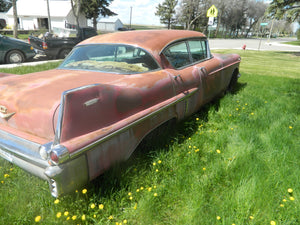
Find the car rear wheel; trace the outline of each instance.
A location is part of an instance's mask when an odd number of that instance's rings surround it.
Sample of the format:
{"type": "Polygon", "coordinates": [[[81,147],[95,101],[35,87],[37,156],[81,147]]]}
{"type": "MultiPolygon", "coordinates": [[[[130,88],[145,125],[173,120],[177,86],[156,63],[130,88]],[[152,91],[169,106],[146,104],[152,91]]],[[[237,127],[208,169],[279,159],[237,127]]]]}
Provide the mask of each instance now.
{"type": "Polygon", "coordinates": [[[58,56],[58,58],[64,59],[69,53],[71,50],[72,49],[65,49],[61,50],[58,56]]]}
{"type": "Polygon", "coordinates": [[[6,56],[6,63],[21,63],[25,61],[25,58],[22,52],[18,50],[13,50],[9,52],[8,53],[6,56]]]}

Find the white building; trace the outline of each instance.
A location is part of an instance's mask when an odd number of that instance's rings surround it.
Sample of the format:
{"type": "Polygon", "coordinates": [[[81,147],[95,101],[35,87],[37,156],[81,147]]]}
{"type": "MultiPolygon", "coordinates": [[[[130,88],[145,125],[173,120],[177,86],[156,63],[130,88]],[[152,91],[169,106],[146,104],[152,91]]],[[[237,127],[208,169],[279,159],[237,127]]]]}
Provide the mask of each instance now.
{"type": "Polygon", "coordinates": [[[109,17],[105,18],[101,18],[97,24],[97,30],[111,32],[116,31],[120,28],[123,28],[123,24],[120,19],[119,19],[116,17],[109,17]]]}
{"type": "MultiPolygon", "coordinates": [[[[17,0],[17,11],[19,23],[19,29],[27,30],[40,29],[44,28],[48,30],[48,19],[47,0],[17,0]]],[[[71,2],[70,0],[49,0],[49,4],[51,23],[51,27],[64,28],[66,27],[66,24],[76,24],[76,20],[74,15],[72,11],[71,2]]],[[[7,23],[9,27],[13,27],[14,22],[13,17],[13,9],[11,8],[6,14],[8,19],[7,23]]],[[[79,22],[80,26],[87,26],[87,19],[82,13],[79,18],[79,22]]]]}

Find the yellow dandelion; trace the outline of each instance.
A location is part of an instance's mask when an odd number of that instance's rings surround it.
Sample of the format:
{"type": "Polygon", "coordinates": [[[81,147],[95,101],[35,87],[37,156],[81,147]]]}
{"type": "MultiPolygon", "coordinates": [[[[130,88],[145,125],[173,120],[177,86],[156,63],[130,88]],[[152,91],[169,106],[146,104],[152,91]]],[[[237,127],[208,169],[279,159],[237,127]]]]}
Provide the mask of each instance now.
{"type": "Polygon", "coordinates": [[[137,208],[137,204],[136,202],[133,208],[135,211],[137,208]]]}
{"type": "Polygon", "coordinates": [[[73,217],[72,215],[72,220],[76,220],[77,218],[77,216],[75,214],[73,217]]]}
{"type": "Polygon", "coordinates": [[[293,129],[293,127],[291,126],[289,126],[289,129],[293,129]]]}
{"type": "Polygon", "coordinates": [[[152,187],[149,187],[148,190],[150,193],[152,189],[152,187]]]}
{"type": "Polygon", "coordinates": [[[145,187],[140,187],[140,190],[143,190],[144,188],[145,187]]]}
{"type": "Polygon", "coordinates": [[[8,174],[4,174],[4,178],[7,178],[11,175],[8,174]]]}
{"type": "Polygon", "coordinates": [[[203,170],[204,171],[207,169],[204,167],[203,170]]]}
{"type": "Polygon", "coordinates": [[[285,202],[288,200],[284,199],[281,201],[285,202]]]}
{"type": "Polygon", "coordinates": [[[102,204],[100,204],[99,207],[100,210],[103,210],[104,209],[104,205],[102,204]]]}
{"type": "Polygon", "coordinates": [[[41,220],[41,216],[36,216],[35,218],[35,222],[40,222],[41,220]]]}
{"type": "Polygon", "coordinates": [[[66,219],[67,221],[70,220],[70,217],[67,217],[66,219]]]}
{"type": "Polygon", "coordinates": [[[189,136],[188,140],[192,140],[191,139],[189,136]]]}
{"type": "Polygon", "coordinates": [[[108,218],[109,220],[113,220],[113,216],[111,214],[108,218]]]}
{"type": "Polygon", "coordinates": [[[95,214],[92,216],[95,218],[98,216],[95,214]]]}
{"type": "Polygon", "coordinates": [[[219,220],[222,218],[219,216],[217,216],[216,219],[219,220]]]}
{"type": "Polygon", "coordinates": [[[86,194],[87,193],[87,189],[83,189],[82,192],[84,194],[86,194]]]}
{"type": "Polygon", "coordinates": [[[56,215],[57,218],[60,218],[62,214],[60,213],[62,212],[58,212],[56,215]]]}
{"type": "Polygon", "coordinates": [[[130,195],[129,200],[132,200],[134,198],[131,196],[130,195]]]}
{"type": "Polygon", "coordinates": [[[157,165],[155,164],[157,163],[153,162],[153,166],[157,165]]]}
{"type": "Polygon", "coordinates": [[[280,207],[284,207],[284,204],[280,204],[280,207]]]}
{"type": "Polygon", "coordinates": [[[161,164],[163,162],[160,160],[158,160],[158,163],[161,164]]]}
{"type": "Polygon", "coordinates": [[[81,218],[83,222],[84,221],[86,220],[86,215],[84,213],[81,218]]]}
{"type": "Polygon", "coordinates": [[[90,208],[93,209],[97,206],[93,203],[94,204],[91,204],[90,208]]]}
{"type": "Polygon", "coordinates": [[[155,198],[156,197],[159,195],[156,193],[153,194],[155,198]]]}
{"type": "Polygon", "coordinates": [[[126,219],[122,221],[124,222],[122,223],[127,224],[127,220],[126,219]]]}
{"type": "Polygon", "coordinates": [[[54,204],[58,204],[60,201],[61,200],[57,199],[54,201],[54,204]]]}
{"type": "Polygon", "coordinates": [[[192,148],[192,146],[189,146],[189,148],[192,148]]]}
{"type": "Polygon", "coordinates": [[[155,189],[158,187],[155,185],[152,187],[155,189]]]}
{"type": "Polygon", "coordinates": [[[236,111],[240,110],[238,109],[240,108],[236,108],[236,111]]]}
{"type": "Polygon", "coordinates": [[[233,114],[229,114],[229,117],[233,116],[231,115],[233,114]]]}
{"type": "Polygon", "coordinates": [[[288,193],[293,193],[293,189],[291,188],[289,188],[288,191],[288,193]]]}
{"type": "Polygon", "coordinates": [[[270,221],[270,225],[276,225],[276,222],[274,221],[270,221]]]}
{"type": "Polygon", "coordinates": [[[288,198],[292,201],[296,200],[295,199],[295,198],[291,196],[291,197],[288,198]]]}
{"type": "Polygon", "coordinates": [[[2,179],[1,183],[4,184],[4,181],[2,179]]]}
{"type": "Polygon", "coordinates": [[[160,170],[157,169],[154,171],[158,172],[160,170]]]}
{"type": "Polygon", "coordinates": [[[136,189],[136,192],[139,192],[140,190],[141,189],[136,189]]]}
{"type": "Polygon", "coordinates": [[[249,216],[249,219],[252,220],[255,218],[253,216],[249,216]]]}
{"type": "Polygon", "coordinates": [[[130,192],[129,191],[128,196],[131,196],[133,194],[130,192]]]}
{"type": "Polygon", "coordinates": [[[196,121],[200,120],[198,119],[200,118],[196,118],[196,121]]]}
{"type": "Polygon", "coordinates": [[[67,212],[66,210],[64,213],[64,216],[68,216],[69,214],[68,210],[67,212]]]}
{"type": "Polygon", "coordinates": [[[221,152],[218,148],[216,151],[219,155],[221,152]]]}
{"type": "Polygon", "coordinates": [[[254,114],[252,111],[251,115],[255,115],[254,114]]]}

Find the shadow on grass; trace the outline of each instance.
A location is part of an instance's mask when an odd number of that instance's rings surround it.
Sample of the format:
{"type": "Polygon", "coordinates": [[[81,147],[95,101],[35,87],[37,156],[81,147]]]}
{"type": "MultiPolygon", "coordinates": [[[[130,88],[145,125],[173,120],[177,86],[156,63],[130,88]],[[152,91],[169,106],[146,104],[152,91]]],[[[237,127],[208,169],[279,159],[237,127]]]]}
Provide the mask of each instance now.
{"type": "Polygon", "coordinates": [[[292,52],[286,51],[288,52],[277,52],[280,53],[290,55],[292,55],[300,57],[300,51],[298,52],[292,52]]]}
{"type": "MultiPolygon", "coordinates": [[[[151,169],[153,158],[161,153],[165,151],[169,151],[168,145],[173,140],[177,140],[178,143],[182,143],[196,132],[198,128],[198,124],[194,122],[196,117],[200,120],[206,122],[208,121],[208,114],[211,109],[218,111],[220,106],[220,98],[217,98],[201,107],[199,111],[185,119],[177,123],[174,121],[167,122],[147,135],[127,161],[118,163],[96,179],[89,183],[87,188],[93,193],[98,196],[107,197],[109,198],[114,192],[126,189],[132,180],[128,174],[131,170],[140,168],[144,169],[148,167],[151,169]]],[[[230,94],[231,95],[235,95],[246,87],[247,83],[237,83],[237,84],[230,94]]]]}

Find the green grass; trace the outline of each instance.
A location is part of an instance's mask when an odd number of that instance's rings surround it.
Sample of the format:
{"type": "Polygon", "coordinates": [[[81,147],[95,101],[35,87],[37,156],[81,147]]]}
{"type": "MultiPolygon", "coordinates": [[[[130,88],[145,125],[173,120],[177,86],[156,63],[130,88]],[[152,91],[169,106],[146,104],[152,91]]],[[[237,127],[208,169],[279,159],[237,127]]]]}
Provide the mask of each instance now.
{"type": "MultiPolygon", "coordinates": [[[[113,168],[91,183],[86,186],[87,193],[83,194],[81,189],[71,195],[60,198],[58,203],[50,196],[47,183],[0,159],[0,224],[34,224],[36,216],[41,216],[40,224],[176,224],[226,224],[268,224],[272,221],[284,225],[295,225],[300,223],[300,154],[299,150],[300,142],[299,118],[300,106],[300,58],[292,53],[252,51],[234,51],[242,55],[241,72],[242,76],[239,80],[235,93],[227,95],[202,108],[199,112],[178,124],[175,128],[167,132],[163,132],[159,138],[141,145],[128,161],[113,168]],[[288,188],[293,190],[290,194],[288,188]]],[[[14,69],[5,72],[15,73],[14,69]]],[[[233,52],[221,50],[215,52],[233,52]]]]}
{"type": "Polygon", "coordinates": [[[300,40],[296,40],[298,41],[286,42],[283,43],[285,44],[293,45],[300,46],[300,40]]]}

